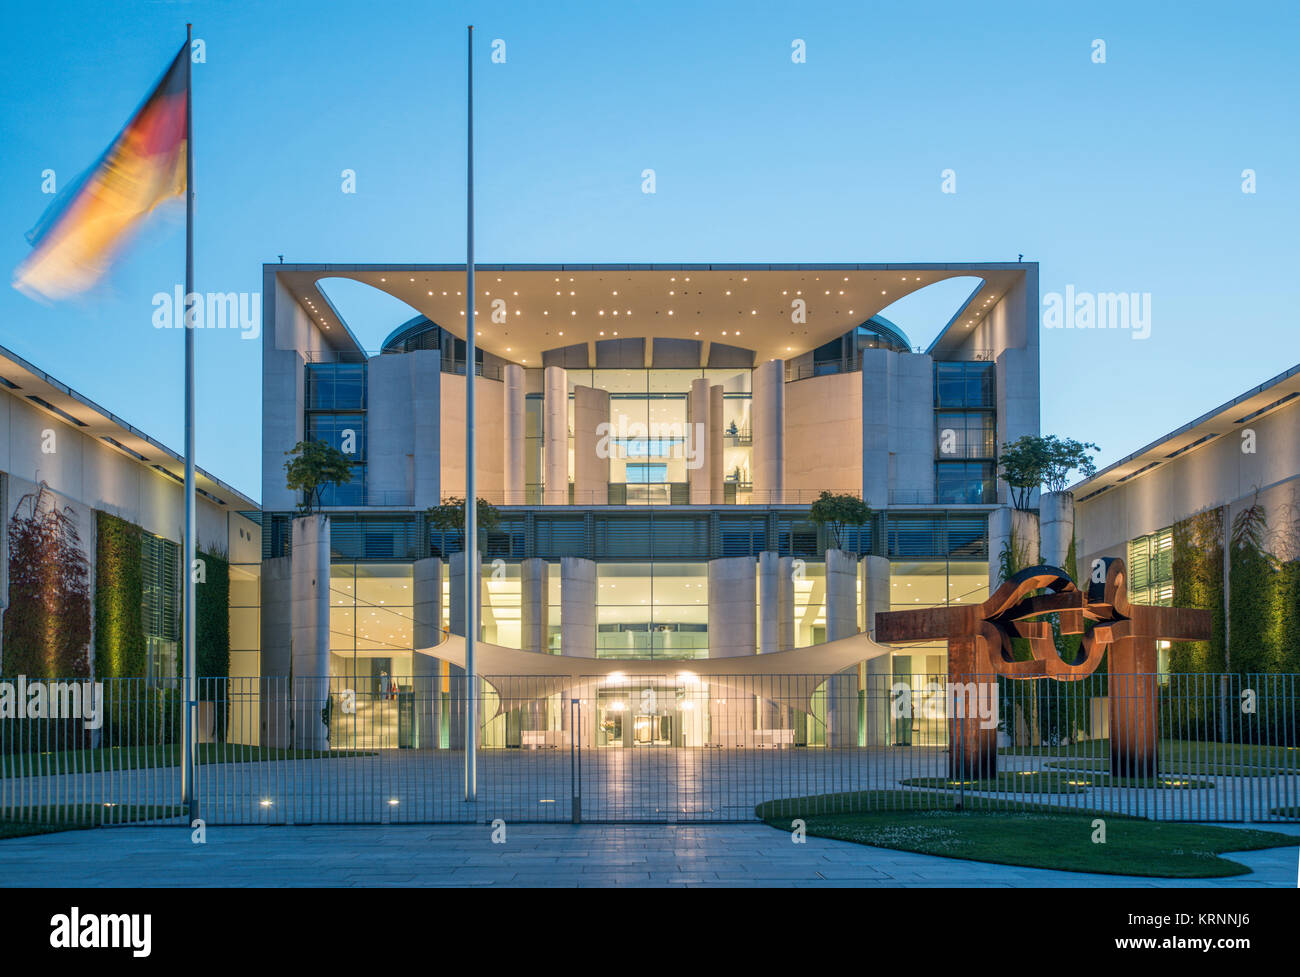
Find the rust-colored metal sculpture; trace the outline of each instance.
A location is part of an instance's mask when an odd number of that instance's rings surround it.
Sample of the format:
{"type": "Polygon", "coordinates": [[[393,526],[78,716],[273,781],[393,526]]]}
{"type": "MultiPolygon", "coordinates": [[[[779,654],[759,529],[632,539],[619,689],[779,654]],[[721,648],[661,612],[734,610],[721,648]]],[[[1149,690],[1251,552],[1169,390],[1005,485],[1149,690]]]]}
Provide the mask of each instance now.
{"type": "Polygon", "coordinates": [[[1095,560],[1085,594],[1059,567],[1038,566],[1022,571],[1001,585],[984,603],[878,613],[875,640],[886,643],[948,639],[949,702],[959,706],[949,714],[950,776],[973,781],[993,777],[997,772],[996,726],[960,707],[964,702],[979,701],[965,694],[976,683],[995,681],[995,677],[1076,681],[1094,673],[1108,648],[1109,739],[1112,774],[1127,776],[1155,776],[1158,738],[1157,640],[1205,640],[1210,636],[1211,618],[1208,610],[1132,605],[1127,597],[1125,564],[1120,558],[1095,560]],[[1042,616],[1057,613],[1062,633],[1083,635],[1076,660],[1067,663],[1057,654],[1049,622],[1042,616]],[[1014,637],[1026,639],[1033,658],[1016,662],[1011,649],[1014,637]]]}

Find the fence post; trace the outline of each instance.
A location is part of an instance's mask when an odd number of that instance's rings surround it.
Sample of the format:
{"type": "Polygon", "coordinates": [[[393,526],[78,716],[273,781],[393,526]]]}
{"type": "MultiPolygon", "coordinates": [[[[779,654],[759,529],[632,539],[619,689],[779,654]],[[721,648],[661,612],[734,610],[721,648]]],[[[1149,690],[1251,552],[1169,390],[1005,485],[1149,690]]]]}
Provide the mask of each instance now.
{"type": "Polygon", "coordinates": [[[572,697],[570,705],[570,722],[571,796],[571,823],[576,824],[581,823],[581,778],[580,755],[580,700],[572,697]]]}

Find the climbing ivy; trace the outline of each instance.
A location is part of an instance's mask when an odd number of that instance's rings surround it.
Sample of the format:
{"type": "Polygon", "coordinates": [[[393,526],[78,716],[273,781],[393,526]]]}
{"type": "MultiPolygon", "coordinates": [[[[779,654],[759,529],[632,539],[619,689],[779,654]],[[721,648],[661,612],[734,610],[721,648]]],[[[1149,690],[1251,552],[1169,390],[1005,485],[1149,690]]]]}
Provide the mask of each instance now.
{"type": "Polygon", "coordinates": [[[147,658],[143,619],[142,531],[140,526],[106,512],[96,510],[95,644],[95,675],[101,679],[145,676],[147,658]]]}
{"type": "Polygon", "coordinates": [[[1172,526],[1173,545],[1172,564],[1173,606],[1208,609],[1212,612],[1211,635],[1209,641],[1177,642],[1171,646],[1169,665],[1171,674],[1221,672],[1226,668],[1223,534],[1224,509],[1215,508],[1181,520],[1172,526]]]}
{"type": "Polygon", "coordinates": [[[1265,547],[1267,532],[1267,512],[1256,499],[1233,520],[1229,557],[1228,669],[1239,674],[1250,674],[1276,671],[1279,663],[1280,614],[1278,561],[1265,547]]]}

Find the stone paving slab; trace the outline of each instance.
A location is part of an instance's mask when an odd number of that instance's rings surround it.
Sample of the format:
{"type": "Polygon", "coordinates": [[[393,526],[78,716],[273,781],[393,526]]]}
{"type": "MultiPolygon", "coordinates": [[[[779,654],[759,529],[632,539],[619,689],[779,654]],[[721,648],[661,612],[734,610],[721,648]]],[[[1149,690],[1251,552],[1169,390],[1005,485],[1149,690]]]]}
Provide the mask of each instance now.
{"type": "MultiPolygon", "coordinates": [[[[1253,869],[1251,874],[1225,879],[1169,880],[1051,871],[973,862],[876,848],[812,837],[796,847],[788,833],[753,824],[709,826],[627,826],[522,825],[509,827],[506,844],[491,844],[491,828],[483,825],[309,828],[257,827],[208,828],[206,846],[191,845],[188,831],[176,828],[126,827],[69,832],[0,841],[0,886],[277,887],[405,885],[410,886],[655,886],[1150,887],[1296,887],[1300,848],[1288,847],[1226,856],[1253,869]]],[[[1300,824],[1268,826],[1300,838],[1300,824]]]]}

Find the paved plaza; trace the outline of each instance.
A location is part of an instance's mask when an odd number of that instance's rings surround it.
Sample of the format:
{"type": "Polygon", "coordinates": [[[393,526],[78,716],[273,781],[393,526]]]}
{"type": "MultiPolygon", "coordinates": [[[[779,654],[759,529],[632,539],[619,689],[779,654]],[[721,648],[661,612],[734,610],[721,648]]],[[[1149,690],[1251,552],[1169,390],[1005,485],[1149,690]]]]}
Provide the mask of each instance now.
{"type": "MultiPolygon", "coordinates": [[[[850,791],[916,789],[906,784],[918,778],[947,778],[947,754],[939,747],[903,749],[585,749],[573,757],[567,749],[480,751],[478,769],[478,804],[464,804],[464,754],[458,751],[382,749],[363,756],[200,765],[198,774],[200,813],[211,824],[271,824],[487,822],[499,817],[511,822],[571,822],[573,793],[580,793],[582,820],[591,822],[712,823],[755,820],[754,805],[771,799],[850,791]]],[[[1053,793],[1034,792],[1034,778],[1012,777],[1007,789],[997,794],[969,792],[973,807],[983,798],[1113,811],[1160,819],[1211,821],[1268,820],[1270,811],[1300,803],[1300,776],[1244,777],[1203,774],[1194,779],[1205,788],[1163,789],[1106,786],[1106,778],[1080,771],[1077,783],[1094,785],[1053,793]]],[[[174,804],[180,796],[180,768],[176,767],[0,779],[0,809],[65,803],[174,804]]],[[[1000,768],[1010,774],[1048,769],[1059,756],[1002,756],[1000,768]]]]}
{"type": "MultiPolygon", "coordinates": [[[[1136,886],[1295,887],[1300,847],[1287,847],[1224,856],[1251,868],[1251,874],[1224,879],[1168,880],[1063,872],[994,865],[889,850],[812,837],[796,845],[789,834],[760,824],[676,826],[533,825],[507,826],[505,843],[494,845],[488,825],[210,828],[205,845],[192,845],[189,832],[179,828],[117,828],[77,831],[0,841],[0,885],[72,887],[129,886],[301,887],[306,886],[467,886],[532,887],[649,886],[910,887],[943,886],[1000,887],[1136,886]]],[[[1300,836],[1300,825],[1271,825],[1267,828],[1300,836]]]]}

